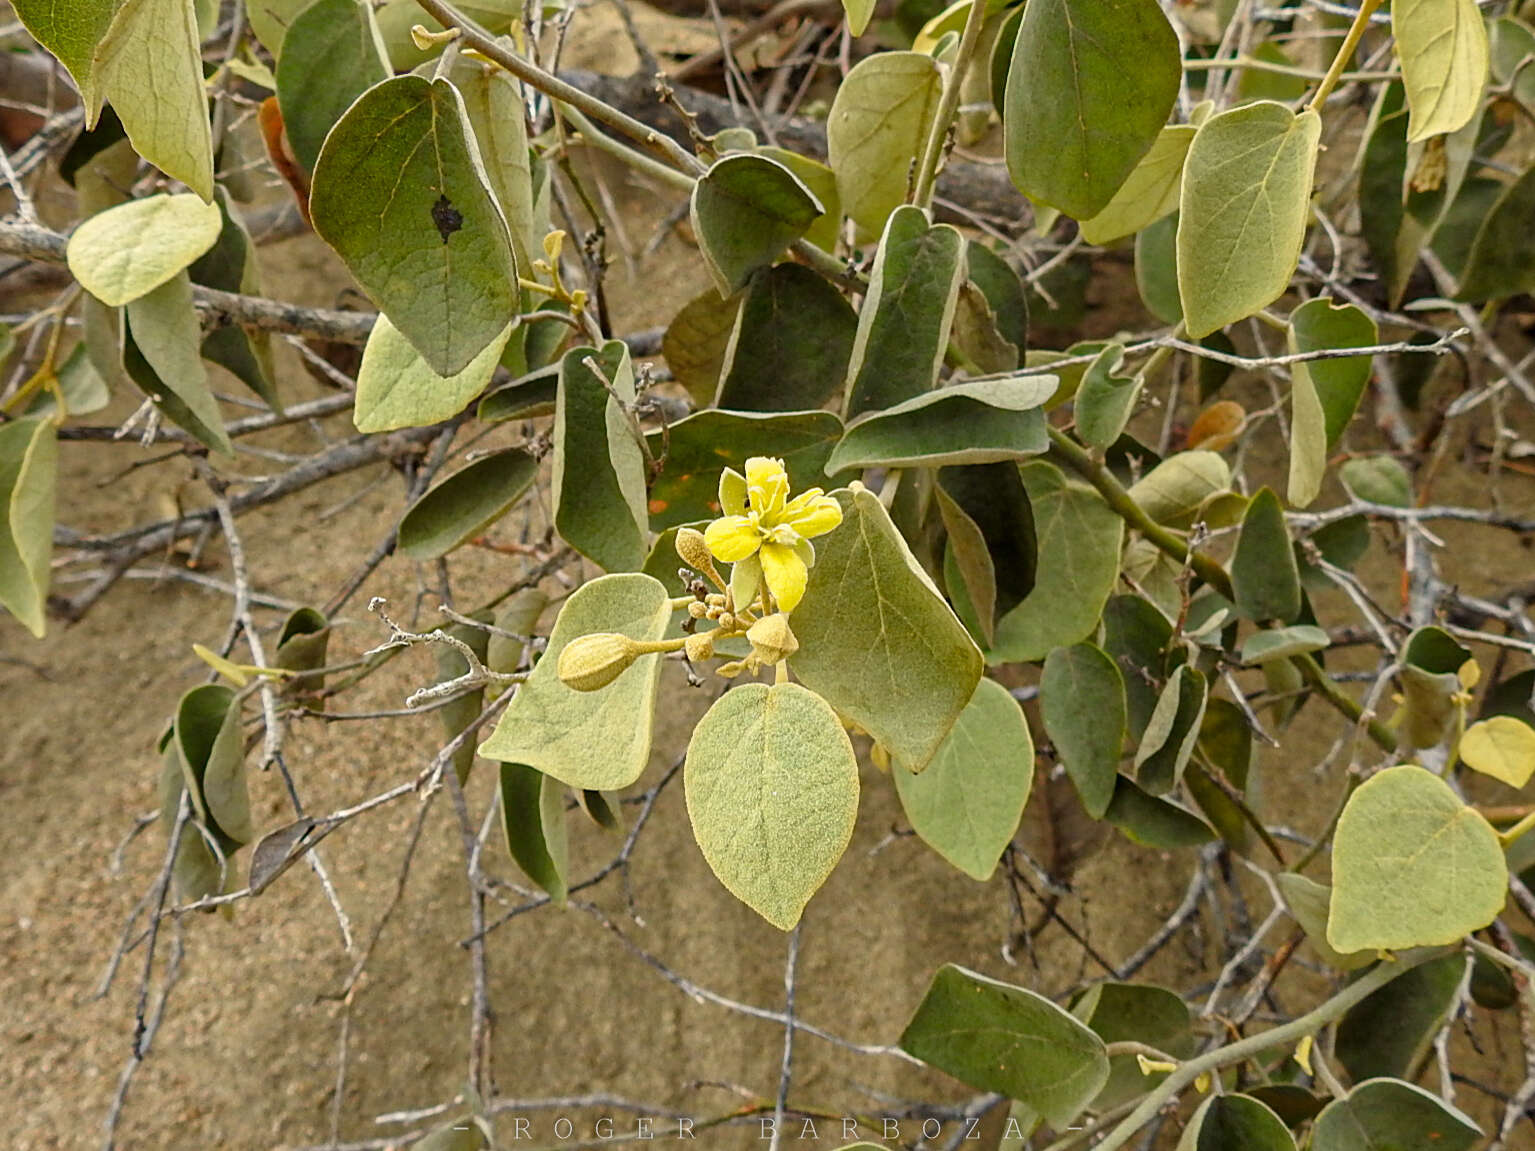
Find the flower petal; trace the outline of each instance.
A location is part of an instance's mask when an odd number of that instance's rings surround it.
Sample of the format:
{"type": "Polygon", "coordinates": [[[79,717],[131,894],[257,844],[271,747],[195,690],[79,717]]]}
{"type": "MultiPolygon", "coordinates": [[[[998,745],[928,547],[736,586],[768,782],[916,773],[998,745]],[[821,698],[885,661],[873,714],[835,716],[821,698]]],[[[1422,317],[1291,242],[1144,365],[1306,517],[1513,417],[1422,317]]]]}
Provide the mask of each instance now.
{"type": "Polygon", "coordinates": [[[752,519],[743,515],[728,515],[710,523],[705,531],[705,542],[715,557],[723,562],[735,563],[754,553],[761,543],[761,537],[752,519]]]}
{"type": "Polygon", "coordinates": [[[733,469],[726,467],[721,474],[719,484],[719,501],[722,513],[726,515],[741,515],[745,513],[748,490],[747,479],[733,469]]]}
{"type": "Polygon", "coordinates": [[[841,524],[843,517],[839,503],[833,497],[819,496],[804,507],[784,516],[783,521],[793,527],[801,537],[808,538],[827,533],[841,524]]]}
{"type": "Polygon", "coordinates": [[[788,496],[789,482],[782,460],[770,457],[752,457],[746,460],[746,476],[751,498],[751,508],[767,521],[782,514],[788,496]]]}
{"type": "Polygon", "coordinates": [[[769,589],[782,612],[791,612],[801,600],[806,587],[808,572],[805,564],[794,548],[779,544],[767,543],[762,546],[760,554],[764,577],[769,589]]]}

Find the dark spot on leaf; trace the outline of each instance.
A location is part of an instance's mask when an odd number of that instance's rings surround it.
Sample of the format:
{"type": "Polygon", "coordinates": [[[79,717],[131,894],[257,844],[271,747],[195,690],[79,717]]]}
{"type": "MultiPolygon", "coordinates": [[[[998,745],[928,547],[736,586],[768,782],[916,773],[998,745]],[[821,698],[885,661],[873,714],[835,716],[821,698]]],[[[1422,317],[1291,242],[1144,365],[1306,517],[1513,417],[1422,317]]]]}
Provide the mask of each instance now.
{"type": "Polygon", "coordinates": [[[461,213],[455,208],[444,193],[434,204],[431,211],[433,221],[444,243],[448,242],[450,236],[463,228],[463,218],[461,213]]]}

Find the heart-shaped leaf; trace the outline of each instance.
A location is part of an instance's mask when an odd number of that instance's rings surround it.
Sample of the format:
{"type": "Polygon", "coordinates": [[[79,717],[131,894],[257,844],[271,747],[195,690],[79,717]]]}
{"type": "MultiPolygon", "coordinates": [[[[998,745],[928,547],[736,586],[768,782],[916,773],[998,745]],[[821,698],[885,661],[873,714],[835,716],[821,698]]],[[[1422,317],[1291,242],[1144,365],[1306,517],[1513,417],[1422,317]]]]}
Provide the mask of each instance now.
{"type": "Polygon", "coordinates": [[[110,307],[122,306],[167,283],[216,244],[223,224],[218,207],[190,194],[159,194],[103,210],[82,223],[70,238],[66,253],[70,272],[88,292],[110,307]]]}
{"type": "Polygon", "coordinates": [[[431,489],[408,508],[398,527],[398,550],[416,560],[426,561],[442,557],[482,532],[514,506],[538,473],[538,461],[519,448],[488,455],[466,466],[431,489]]]}
{"type": "Polygon", "coordinates": [[[923,148],[941,95],[942,79],[937,60],[920,52],[879,52],[856,63],[838,87],[827,122],[827,144],[830,166],[834,171],[843,209],[866,235],[878,235],[892,212],[907,200],[911,168],[923,148]]]}
{"type": "Polygon", "coordinates": [[[888,408],[868,412],[851,423],[825,464],[828,474],[876,466],[900,467],[980,464],[1021,459],[1042,454],[1049,448],[1042,406],[1058,386],[1054,375],[1026,375],[994,380],[962,382],[924,393],[888,408]]]}
{"type": "Polygon", "coordinates": [[[403,334],[381,313],[373,325],[359,368],[354,406],[354,424],[361,432],[381,432],[400,428],[428,426],[459,414],[490,383],[511,334],[510,324],[461,371],[450,376],[440,376],[403,334]]]}
{"type": "Polygon", "coordinates": [[[691,222],[702,255],[722,299],[744,286],[752,273],[773,263],[825,210],[803,182],[781,163],[761,155],[735,153],[719,159],[694,185],[690,207],[691,222]]]}
{"type": "Polygon", "coordinates": [[[327,134],[359,95],[391,74],[378,36],[371,5],[348,0],[316,0],[294,18],[283,41],[288,50],[279,56],[275,75],[277,95],[288,143],[305,172],[312,172],[327,134]]]}
{"type": "Polygon", "coordinates": [[[1411,113],[1407,138],[1414,142],[1459,129],[1478,111],[1489,68],[1489,46],[1485,27],[1475,0],[1410,0],[1392,6],[1392,26],[1411,113]]]}
{"type": "Polygon", "coordinates": [[[1315,1121],[1311,1144],[1313,1151],[1467,1151],[1483,1134],[1471,1119],[1422,1088],[1396,1078],[1370,1079],[1354,1087],[1347,1095],[1328,1104],[1315,1121]]]}

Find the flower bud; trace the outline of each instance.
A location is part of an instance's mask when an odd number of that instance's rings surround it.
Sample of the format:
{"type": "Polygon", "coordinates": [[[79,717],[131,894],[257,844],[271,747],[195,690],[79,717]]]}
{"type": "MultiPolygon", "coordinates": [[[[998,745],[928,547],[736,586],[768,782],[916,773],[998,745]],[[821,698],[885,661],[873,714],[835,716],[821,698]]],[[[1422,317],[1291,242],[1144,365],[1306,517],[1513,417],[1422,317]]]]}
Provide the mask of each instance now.
{"type": "Polygon", "coordinates": [[[697,529],[684,527],[678,530],[675,540],[676,552],[688,566],[696,571],[707,572],[714,570],[714,561],[705,541],[705,535],[697,529]]]}
{"type": "Polygon", "coordinates": [[[701,662],[711,659],[714,654],[714,632],[704,632],[688,636],[685,642],[684,649],[687,659],[692,662],[701,662]]]}
{"type": "Polygon", "coordinates": [[[731,613],[727,611],[722,611],[718,618],[719,623],[721,630],[728,631],[735,631],[737,626],[737,621],[735,616],[731,613]]]}
{"type": "Polygon", "coordinates": [[[628,636],[616,633],[596,633],[580,637],[568,644],[560,653],[557,669],[559,679],[574,690],[586,692],[598,690],[610,683],[632,664],[641,653],[638,644],[628,636]]]}
{"type": "Polygon", "coordinates": [[[779,663],[798,650],[799,645],[789,626],[788,617],[781,612],[764,617],[752,625],[746,634],[753,649],[753,657],[765,664],[772,665],[779,663]]]}
{"type": "Polygon", "coordinates": [[[708,609],[706,604],[701,601],[696,600],[688,605],[687,610],[690,617],[695,620],[706,618],[708,609]]]}

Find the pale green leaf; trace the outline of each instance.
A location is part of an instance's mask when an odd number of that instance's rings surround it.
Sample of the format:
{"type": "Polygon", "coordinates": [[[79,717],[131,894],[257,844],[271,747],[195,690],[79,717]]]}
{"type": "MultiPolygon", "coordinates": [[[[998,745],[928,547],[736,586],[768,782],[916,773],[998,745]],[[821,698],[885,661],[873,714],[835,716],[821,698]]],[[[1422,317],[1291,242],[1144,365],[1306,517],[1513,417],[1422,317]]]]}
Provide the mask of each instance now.
{"type": "Polygon", "coordinates": [[[952,225],[931,225],[924,210],[907,204],[890,213],[870,275],[870,286],[861,307],[847,375],[844,414],[850,418],[869,410],[885,409],[929,391],[938,379],[965,271],[965,240],[952,225]]]}
{"type": "Polygon", "coordinates": [[[1087,642],[1054,649],[1045,661],[1039,692],[1041,718],[1059,761],[1064,767],[1089,815],[1102,819],[1112,799],[1126,730],[1126,704],[1124,679],[1117,665],[1103,650],[1087,642]]]}
{"type": "Polygon", "coordinates": [[[1168,793],[1180,780],[1199,736],[1208,696],[1208,685],[1204,674],[1187,664],[1173,672],[1159,697],[1138,747],[1135,759],[1137,783],[1152,795],[1168,793]]]}
{"type": "Polygon", "coordinates": [[[576,789],[615,790],[627,787],[640,777],[649,758],[655,695],[660,669],[659,654],[641,655],[609,685],[594,692],[579,692],[565,685],[557,675],[558,657],[568,643],[580,636],[601,632],[617,632],[639,641],[660,640],[671,615],[668,593],[659,582],[641,572],[601,576],[581,586],[564,602],[544,653],[479,752],[485,759],[526,764],[576,789]]]}
{"type": "Polygon", "coordinates": [[[1282,104],[1262,100],[1213,115],[1199,129],[1188,153],[1182,186],[1177,241],[1177,276],[1187,332],[1196,339],[1252,314],[1274,301],[1286,290],[1297,263],[1306,228],[1321,122],[1314,110],[1296,114],[1282,104]]]}
{"type": "Polygon", "coordinates": [[[228,849],[255,839],[244,767],[244,739],[240,721],[240,706],[235,691],[222,685],[212,684],[192,689],[184,694],[178,706],[174,724],[174,743],[179,753],[195,813],[228,849]]]}
{"type": "Polygon", "coordinates": [[[608,570],[636,570],[645,562],[648,520],[643,451],[623,406],[635,401],[634,374],[626,343],[609,340],[600,351],[587,346],[570,350],[562,360],[554,423],[553,475],[551,492],[556,530],[568,544],[608,570]],[[590,358],[602,374],[586,364],[590,358]]]}
{"type": "Polygon", "coordinates": [[[246,7],[246,17],[252,32],[276,59],[280,61],[282,46],[287,31],[297,17],[314,0],[248,0],[246,7]]]}
{"type": "Polygon", "coordinates": [[[1475,0],[1395,0],[1391,8],[1393,29],[1410,111],[1408,141],[1415,141],[1459,129],[1478,111],[1489,70],[1489,50],[1486,30],[1475,0]]]}
{"type": "Polygon", "coordinates": [[[730,154],[716,161],[695,183],[690,203],[690,219],[702,256],[722,299],[742,288],[753,272],[771,264],[823,214],[825,208],[798,177],[782,164],[759,154],[730,154]]]}
{"type": "Polygon", "coordinates": [[[1148,226],[1137,234],[1134,249],[1134,265],[1136,285],[1143,304],[1152,315],[1165,324],[1176,324],[1183,319],[1182,303],[1179,297],[1176,250],[1176,243],[1179,221],[1178,213],[1174,212],[1148,226]]]}
{"type": "Polygon", "coordinates": [[[1411,479],[1401,462],[1388,455],[1353,457],[1342,465],[1339,472],[1340,478],[1352,496],[1357,499],[1386,506],[1406,508],[1411,505],[1412,497],[1411,479]]]}
{"type": "Polygon", "coordinates": [[[1249,636],[1242,645],[1240,656],[1241,662],[1248,665],[1258,665],[1275,660],[1284,660],[1295,655],[1323,650],[1330,645],[1330,639],[1324,628],[1308,625],[1297,625],[1256,632],[1249,636]]]}
{"type": "Polygon", "coordinates": [[[1354,1087],[1348,1094],[1329,1103],[1314,1122],[1311,1151],[1468,1151],[1481,1137],[1482,1131],[1469,1117],[1419,1086],[1395,1078],[1370,1079],[1354,1087]]]}
{"type": "Polygon", "coordinates": [[[850,34],[855,37],[862,35],[867,28],[877,6],[875,0],[843,0],[843,7],[847,17],[847,24],[850,34]]]}
{"type": "Polygon", "coordinates": [[[1053,464],[1033,460],[1019,468],[1032,508],[1038,547],[1037,582],[1027,597],[998,621],[996,642],[986,656],[991,664],[1043,660],[1055,647],[1077,643],[1091,635],[1117,579],[1124,523],[1092,488],[1067,479],[1053,464]]]}
{"type": "Polygon", "coordinates": [[[906,1052],[975,1088],[999,1093],[1029,1105],[1059,1130],[1069,1125],[1105,1086],[1111,1068],[1102,1040],[1074,1017],[1042,995],[949,964],[938,970],[923,1000],[902,1034],[900,1045],[906,1052]]]}
{"type": "Polygon", "coordinates": [[[125,309],[125,340],[122,365],[137,385],[174,421],[212,449],[230,456],[233,450],[200,355],[201,330],[188,275],[183,271],[153,291],[130,302],[125,309]]]}
{"type": "Polygon", "coordinates": [[[1499,715],[1474,723],[1465,731],[1459,746],[1459,757],[1471,768],[1497,779],[1513,788],[1523,788],[1535,771],[1535,730],[1518,718],[1499,715]]]}
{"type": "Polygon", "coordinates": [[[970,701],[927,768],[918,775],[898,768],[892,772],[903,809],[916,834],[950,863],[978,881],[989,879],[1017,829],[1034,775],[1033,745],[1021,709],[1004,686],[983,676],[970,701]]]}
{"type": "Polygon", "coordinates": [[[517,310],[517,271],[506,222],[491,193],[478,149],[468,127],[462,98],[450,82],[405,75],[379,83],[358,98],[330,133],[315,168],[310,207],[317,233],[337,252],[372,300],[439,375],[460,374],[503,333],[517,310]]]}
{"type": "Polygon", "coordinates": [[[1196,129],[1187,125],[1172,125],[1162,129],[1155,142],[1104,208],[1092,218],[1082,221],[1080,228],[1081,235],[1088,243],[1103,244],[1138,232],[1177,209],[1185,160],[1196,129]]]}
{"type": "Polygon", "coordinates": [[[827,124],[827,144],[830,164],[835,174],[843,209],[866,235],[881,234],[892,211],[907,199],[911,168],[922,150],[941,94],[942,81],[938,63],[926,54],[914,52],[882,52],[867,57],[855,65],[837,89],[827,124]]]}
{"type": "Polygon", "coordinates": [[[0,424],[0,605],[7,609],[37,638],[42,638],[46,628],[45,608],[50,579],[56,490],[57,448],[56,423],[50,418],[27,418],[0,424]]]}
{"type": "Polygon", "coordinates": [[[354,408],[354,424],[360,432],[379,432],[434,424],[458,414],[489,385],[513,328],[509,325],[460,372],[447,377],[440,376],[385,315],[380,314],[370,334],[358,372],[354,408]]]}
{"type": "Polygon", "coordinates": [[[1086,444],[1104,451],[1124,433],[1145,379],[1139,374],[1129,376],[1117,375],[1124,361],[1124,347],[1112,342],[1101,351],[1087,368],[1077,389],[1074,404],[1077,433],[1086,444]]]}
{"type": "Polygon", "coordinates": [[[350,0],[315,0],[291,21],[291,38],[284,41],[288,50],[279,56],[275,76],[284,130],[293,154],[306,172],[312,172],[328,132],[359,95],[391,74],[369,5],[350,0]]]}
{"type": "Polygon", "coordinates": [[[725,693],[694,728],[684,766],[686,802],[693,833],[706,860],[724,887],[776,927],[787,932],[797,924],[809,899],[823,884],[846,849],[856,820],[859,792],[857,761],[847,734],[833,709],[814,692],[792,682],[774,685],[747,684],[725,693]]]}
{"type": "Polygon", "coordinates": [[[568,854],[564,788],[552,777],[520,763],[501,763],[500,784],[502,827],[512,858],[527,877],[550,896],[555,905],[564,905],[567,893],[568,854]]]}
{"type": "Polygon", "coordinates": [[[223,223],[219,208],[190,194],[158,194],[101,211],[80,225],[70,238],[66,255],[71,273],[85,289],[103,303],[117,308],[166,283],[211,249],[218,239],[223,223]]]}
{"type": "Polygon", "coordinates": [[[803,236],[806,240],[828,252],[834,252],[840,239],[842,219],[841,202],[835,174],[829,166],[822,162],[789,149],[763,145],[756,148],[756,154],[777,162],[794,174],[822,206],[823,212],[809,227],[803,236]]]}
{"type": "Polygon", "coordinates": [[[1331,888],[1294,872],[1281,871],[1274,876],[1289,912],[1305,933],[1308,941],[1322,960],[1329,965],[1343,971],[1354,970],[1374,962],[1378,954],[1373,949],[1345,954],[1333,948],[1327,941],[1326,933],[1331,895],[1331,888]]]}
{"type": "Polygon", "coordinates": [[[1103,211],[1157,139],[1177,98],[1181,67],[1178,39],[1156,0],[1030,0],[1016,38],[1003,106],[1004,137],[1008,170],[1014,183],[1031,198],[1048,203],[1081,221],[1103,211]]]}
{"type": "Polygon", "coordinates": [[[398,551],[418,561],[437,559],[479,535],[515,505],[538,474],[538,460],[518,448],[481,457],[437,484],[408,508],[398,526],[398,551]]]}
{"type": "MultiPolygon", "coordinates": [[[[1089,1026],[1105,1043],[1140,1042],[1179,1059],[1193,1054],[1194,1045],[1189,1008],[1179,996],[1164,987],[1108,981],[1094,984],[1070,1005],[1073,1014],[1089,1026]]],[[[1142,1095],[1164,1078],[1164,1074],[1145,1075],[1135,1054],[1111,1056],[1109,1081],[1094,1101],[1094,1110],[1105,1111],[1142,1095]]]]}
{"type": "Polygon", "coordinates": [[[826,473],[876,466],[900,467],[975,464],[1021,459],[1044,453],[1049,447],[1042,407],[1056,389],[1057,377],[1050,375],[1021,375],[1002,379],[955,383],[881,410],[870,411],[852,422],[826,463],[826,473]]]}
{"type": "Polygon", "coordinates": [[[980,652],[913,556],[877,497],[862,489],[837,493],[845,520],[836,530],[815,540],[817,556],[804,596],[791,618],[801,648],[789,660],[790,669],[808,687],[880,742],[903,769],[917,771],[927,766],[972,695],[983,670],[980,652]]]}
{"type": "Polygon", "coordinates": [[[542,245],[546,229],[539,223],[527,132],[525,104],[521,85],[510,73],[485,61],[462,54],[456,56],[447,75],[461,95],[491,188],[508,225],[519,269],[531,268],[532,261],[543,258],[542,245]]]}
{"type": "Polygon", "coordinates": [[[1223,457],[1212,451],[1186,451],[1169,456],[1129,488],[1129,495],[1154,521],[1176,527],[1188,526],[1200,508],[1211,496],[1229,489],[1231,482],[1230,468],[1223,457]]]}
{"type": "MultiPolygon", "coordinates": [[[[1328,455],[1357,409],[1371,371],[1370,357],[1360,356],[1297,362],[1292,368],[1292,427],[1290,464],[1287,494],[1290,504],[1304,508],[1319,494],[1328,455]]],[[[1288,343],[1292,353],[1373,345],[1377,339],[1376,323],[1354,305],[1338,305],[1325,296],[1304,303],[1289,316],[1288,343]]]]}
{"type": "Polygon", "coordinates": [[[101,88],[117,113],[136,152],[168,175],[183,182],[205,201],[211,203],[214,191],[213,148],[198,29],[192,0],[124,0],[95,51],[95,69],[101,88]]]}
{"type": "Polygon", "coordinates": [[[1341,953],[1369,948],[1395,949],[1451,943],[1491,922],[1504,907],[1508,873],[1496,833],[1476,809],[1466,806],[1444,780],[1420,767],[1406,765],[1386,769],[1362,784],[1349,800],[1336,829],[1333,856],[1333,890],[1327,930],[1328,942],[1341,953]]]}

